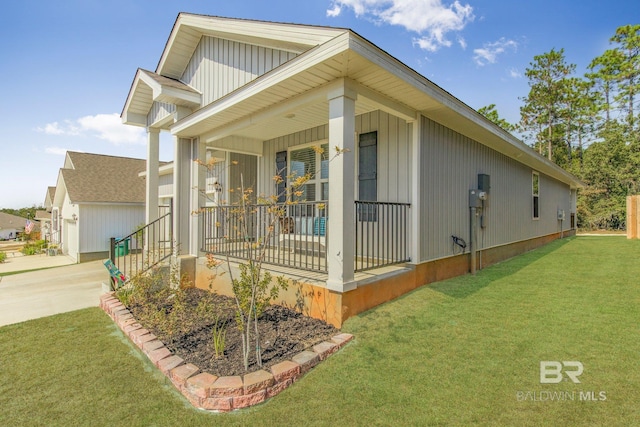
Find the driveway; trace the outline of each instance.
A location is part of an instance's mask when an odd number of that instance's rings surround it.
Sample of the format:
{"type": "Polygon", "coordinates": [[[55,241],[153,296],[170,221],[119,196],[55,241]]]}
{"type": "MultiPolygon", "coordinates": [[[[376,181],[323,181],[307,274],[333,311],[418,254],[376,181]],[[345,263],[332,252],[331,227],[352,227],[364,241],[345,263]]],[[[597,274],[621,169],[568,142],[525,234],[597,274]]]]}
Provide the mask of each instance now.
{"type": "MultiPolygon", "coordinates": [[[[99,297],[102,292],[102,283],[108,283],[109,275],[101,260],[86,263],[74,264],[5,276],[0,276],[0,326],[16,323],[28,320],[99,305],[99,297]]],[[[42,268],[51,265],[43,265],[49,263],[63,262],[63,256],[53,257],[38,258],[22,257],[20,263],[25,266],[29,265],[33,268],[42,268]]],[[[10,271],[8,265],[0,264],[0,271],[10,271]]]]}

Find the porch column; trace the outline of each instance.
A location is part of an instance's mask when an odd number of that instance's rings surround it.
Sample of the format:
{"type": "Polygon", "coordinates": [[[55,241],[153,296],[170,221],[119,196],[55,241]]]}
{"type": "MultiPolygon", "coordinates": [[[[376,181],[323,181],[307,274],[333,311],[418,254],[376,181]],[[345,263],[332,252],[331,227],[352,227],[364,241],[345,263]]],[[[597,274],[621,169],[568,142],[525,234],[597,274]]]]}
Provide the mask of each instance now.
{"type": "MultiPolygon", "coordinates": [[[[174,143],[173,187],[173,223],[174,253],[176,256],[188,254],[190,252],[189,231],[190,226],[189,221],[190,214],[191,152],[191,140],[174,136],[174,143]]],[[[188,110],[178,107],[175,116],[175,122],[188,115],[188,110]]]]}
{"type": "Polygon", "coordinates": [[[327,261],[328,273],[327,288],[341,293],[355,288],[354,278],[355,248],[354,204],[355,190],[355,103],[358,94],[345,85],[328,93],[329,107],[329,147],[330,152],[329,173],[330,178],[328,216],[329,226],[327,252],[327,261]],[[333,154],[335,147],[340,148],[344,152],[334,159],[333,154]]]}
{"type": "Polygon", "coordinates": [[[159,201],[158,197],[159,187],[159,129],[147,128],[147,137],[148,135],[147,148],[146,177],[146,208],[145,223],[149,224],[158,218],[158,207],[159,201]]]}
{"type": "Polygon", "coordinates": [[[411,167],[411,231],[410,235],[411,243],[411,251],[410,255],[412,264],[419,264],[421,260],[421,237],[422,235],[420,211],[421,213],[421,189],[422,185],[421,181],[422,169],[421,145],[422,123],[422,115],[417,113],[416,118],[412,123],[412,139],[411,148],[412,152],[411,167]]]}
{"type": "Polygon", "coordinates": [[[190,242],[189,255],[198,256],[199,252],[202,247],[201,242],[202,233],[200,229],[200,224],[202,216],[199,211],[205,204],[206,168],[199,165],[197,161],[206,162],[206,144],[196,138],[191,141],[190,170],[190,209],[189,226],[190,242]]]}

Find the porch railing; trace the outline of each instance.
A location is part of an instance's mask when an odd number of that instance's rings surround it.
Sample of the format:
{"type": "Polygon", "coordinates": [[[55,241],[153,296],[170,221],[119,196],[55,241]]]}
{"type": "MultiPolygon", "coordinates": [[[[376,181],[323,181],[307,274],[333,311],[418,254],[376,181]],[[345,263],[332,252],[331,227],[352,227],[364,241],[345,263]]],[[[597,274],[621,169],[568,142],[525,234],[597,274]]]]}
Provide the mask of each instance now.
{"type": "Polygon", "coordinates": [[[161,206],[159,212],[166,212],[156,220],[123,237],[110,239],[110,259],[125,276],[127,280],[136,275],[150,269],[170,257],[173,252],[173,231],[172,210],[171,206],[161,206]]]}
{"type": "Polygon", "coordinates": [[[238,206],[228,206],[208,207],[202,209],[202,220],[203,251],[236,259],[260,259],[263,263],[272,264],[299,269],[320,272],[327,272],[326,251],[329,236],[327,224],[328,203],[324,202],[305,202],[288,205],[284,204],[272,205],[249,205],[243,208],[238,206]]]}
{"type": "MultiPolygon", "coordinates": [[[[292,205],[250,205],[243,208],[236,206],[207,207],[202,209],[202,221],[203,251],[235,259],[261,259],[263,263],[319,272],[327,273],[327,251],[329,235],[328,202],[306,202],[292,205]]],[[[410,261],[408,235],[409,213],[410,203],[371,202],[355,201],[355,271],[363,271],[410,261]]]]}
{"type": "Polygon", "coordinates": [[[355,250],[356,254],[355,271],[364,271],[390,265],[405,263],[410,261],[408,242],[408,228],[409,220],[408,215],[410,204],[403,203],[355,201],[355,250]]]}

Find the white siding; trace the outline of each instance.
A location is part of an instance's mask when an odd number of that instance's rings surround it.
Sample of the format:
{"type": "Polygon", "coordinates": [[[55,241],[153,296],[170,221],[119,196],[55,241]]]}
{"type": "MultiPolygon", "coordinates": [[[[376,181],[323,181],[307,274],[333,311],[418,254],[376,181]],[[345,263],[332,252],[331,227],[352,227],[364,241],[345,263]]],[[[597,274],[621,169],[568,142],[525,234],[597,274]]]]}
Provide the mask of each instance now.
{"type": "MultiPolygon", "coordinates": [[[[468,191],[477,188],[477,175],[481,173],[490,175],[490,195],[485,207],[486,226],[484,230],[478,227],[478,249],[487,248],[547,235],[560,231],[560,223],[557,219],[557,209],[565,209],[568,218],[572,208],[569,186],[540,173],[539,220],[533,220],[532,169],[424,117],[422,136],[421,216],[422,224],[421,249],[423,261],[452,256],[454,252],[451,236],[455,235],[469,242],[470,229],[468,191]]],[[[568,219],[563,228],[568,230],[568,219]]]]}
{"type": "Polygon", "coordinates": [[[68,194],[65,194],[64,200],[60,212],[61,216],[60,221],[61,229],[62,247],[63,253],[70,255],[75,259],[77,259],[78,245],[78,229],[77,225],[73,219],[74,214],[79,219],[79,208],[77,204],[71,204],[68,194]]]}
{"type": "Polygon", "coordinates": [[[109,251],[109,239],[112,237],[123,237],[133,232],[140,225],[144,223],[145,217],[145,210],[143,205],[88,205],[80,205],[79,222],[79,232],[80,236],[79,253],[87,253],[105,251],[109,251]]]}
{"type": "Polygon", "coordinates": [[[77,261],[78,259],[78,229],[77,222],[73,220],[64,220],[65,239],[65,243],[63,247],[63,252],[68,255],[72,258],[77,261]]]}
{"type": "Polygon", "coordinates": [[[158,179],[159,187],[159,198],[173,197],[173,173],[170,174],[160,175],[158,179]]]}
{"type": "Polygon", "coordinates": [[[202,93],[202,104],[206,105],[222,97],[265,73],[294,58],[296,54],[289,52],[250,45],[218,38],[204,36],[201,40],[180,80],[202,93]]]}
{"type": "Polygon", "coordinates": [[[158,102],[154,101],[152,107],[149,112],[147,116],[147,125],[150,126],[159,121],[175,113],[176,108],[175,105],[166,103],[158,102]]]}

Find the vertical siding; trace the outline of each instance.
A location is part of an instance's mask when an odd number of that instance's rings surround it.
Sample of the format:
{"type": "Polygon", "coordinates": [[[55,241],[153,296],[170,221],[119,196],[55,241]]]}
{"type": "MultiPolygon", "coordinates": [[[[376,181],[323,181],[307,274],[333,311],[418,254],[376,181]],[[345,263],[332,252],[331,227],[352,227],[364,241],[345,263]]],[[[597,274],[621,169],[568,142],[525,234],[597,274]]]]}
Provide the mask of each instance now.
{"type": "Polygon", "coordinates": [[[112,237],[123,237],[133,232],[140,225],[144,223],[145,219],[145,210],[143,205],[80,205],[79,222],[79,253],[85,253],[96,252],[109,250],[109,239],[112,237]]]}
{"type": "MultiPolygon", "coordinates": [[[[470,231],[468,191],[477,187],[477,173],[489,174],[491,188],[485,211],[486,229],[478,228],[478,248],[487,248],[545,235],[560,231],[560,224],[557,218],[557,209],[571,210],[571,199],[569,186],[540,173],[540,219],[533,220],[532,169],[520,163],[428,119],[423,117],[422,143],[421,208],[422,231],[421,242],[422,262],[454,255],[451,235],[459,236],[469,243],[470,231]]],[[[566,221],[564,228],[569,228],[566,221]]]]}
{"type": "Polygon", "coordinates": [[[147,126],[150,126],[155,123],[175,113],[176,108],[175,105],[166,103],[158,102],[154,101],[150,110],[147,116],[147,126]]]}
{"type": "MultiPolygon", "coordinates": [[[[356,117],[355,125],[357,134],[378,131],[378,201],[410,202],[411,184],[410,154],[411,150],[410,137],[411,133],[409,125],[404,121],[387,113],[378,111],[360,115],[356,117]]],[[[273,181],[276,166],[275,153],[285,151],[295,146],[324,141],[329,139],[328,124],[318,127],[273,139],[264,142],[263,155],[260,159],[261,165],[260,169],[259,190],[260,194],[271,195],[275,194],[275,185],[273,181]]],[[[354,168],[357,168],[357,147],[356,153],[351,155],[354,161],[354,168]]],[[[357,181],[356,184],[356,199],[357,197],[357,181]]]]}
{"type": "Polygon", "coordinates": [[[251,81],[263,74],[294,58],[296,54],[289,52],[266,48],[218,38],[204,36],[201,40],[180,80],[202,92],[203,105],[207,105],[251,81]]]}
{"type": "Polygon", "coordinates": [[[159,198],[173,197],[173,173],[169,174],[161,175],[158,177],[159,191],[159,198]]]}

